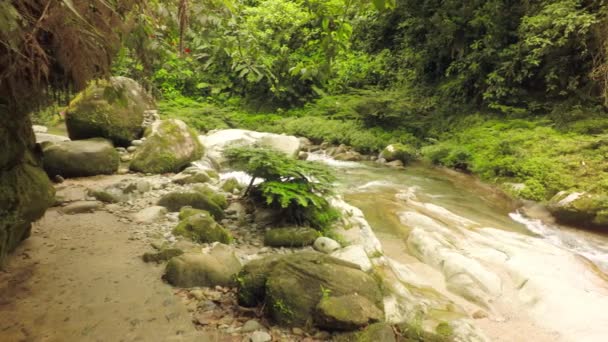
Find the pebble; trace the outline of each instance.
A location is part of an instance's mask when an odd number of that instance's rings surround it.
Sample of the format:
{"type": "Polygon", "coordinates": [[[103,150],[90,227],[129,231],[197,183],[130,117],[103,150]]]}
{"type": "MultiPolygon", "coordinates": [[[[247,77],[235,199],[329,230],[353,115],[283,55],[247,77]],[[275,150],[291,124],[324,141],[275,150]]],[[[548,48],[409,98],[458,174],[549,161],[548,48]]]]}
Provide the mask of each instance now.
{"type": "Polygon", "coordinates": [[[257,331],[264,329],[264,327],[256,320],[249,320],[242,326],[241,331],[241,332],[246,333],[257,331]]]}
{"type": "Polygon", "coordinates": [[[332,239],[325,237],[320,237],[315,240],[315,241],[313,245],[314,249],[321,252],[326,253],[330,253],[340,248],[341,247],[339,243],[332,239]]]}
{"type": "Polygon", "coordinates": [[[268,342],[272,340],[272,339],[271,335],[266,332],[260,331],[255,331],[250,337],[250,341],[253,342],[268,342]]]}
{"type": "Polygon", "coordinates": [[[135,146],[130,146],[127,148],[127,152],[132,153],[136,151],[137,149],[137,147],[135,146]]]}

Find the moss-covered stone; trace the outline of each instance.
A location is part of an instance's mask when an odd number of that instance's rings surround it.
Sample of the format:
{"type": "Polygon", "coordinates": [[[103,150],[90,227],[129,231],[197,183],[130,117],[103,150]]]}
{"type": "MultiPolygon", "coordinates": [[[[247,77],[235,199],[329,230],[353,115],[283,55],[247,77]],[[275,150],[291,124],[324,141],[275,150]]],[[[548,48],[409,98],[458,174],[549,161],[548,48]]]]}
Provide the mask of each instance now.
{"type": "Polygon", "coordinates": [[[180,221],[197,214],[203,214],[208,213],[207,211],[190,207],[182,207],[180,211],[178,217],[180,221]]]}
{"type": "Polygon", "coordinates": [[[153,100],[138,83],[131,79],[123,77],[113,77],[109,80],[101,80],[93,82],[72,100],[66,112],[66,125],[70,138],[74,140],[102,137],[112,140],[117,146],[128,146],[131,141],[141,137],[143,130],[142,125],[144,118],[144,111],[153,108],[153,100]]]}
{"type": "Polygon", "coordinates": [[[209,196],[197,191],[192,191],[190,192],[173,192],[165,195],[159,200],[158,205],[165,207],[170,211],[175,212],[180,211],[181,208],[188,206],[197,209],[207,210],[217,220],[224,218],[224,213],[221,207],[209,196]]]}
{"type": "Polygon", "coordinates": [[[185,168],[190,162],[200,159],[204,152],[203,146],[199,142],[197,134],[182,121],[174,119],[155,122],[150,133],[145,141],[137,150],[130,165],[131,170],[139,172],[150,173],[157,173],[178,172],[185,168]]]}
{"type": "Polygon", "coordinates": [[[364,327],[372,323],[380,322],[384,320],[384,313],[366,298],[355,293],[342,296],[325,296],[319,302],[316,308],[316,313],[314,316],[316,326],[326,329],[352,331],[364,327]]]}
{"type": "Polygon", "coordinates": [[[264,244],[268,246],[279,247],[300,247],[312,245],[316,239],[321,235],[317,230],[311,228],[293,227],[288,228],[280,228],[268,230],[265,234],[264,240],[264,244]]]}
{"type": "Polygon", "coordinates": [[[374,278],[358,269],[356,265],[316,252],[302,252],[280,257],[275,256],[265,260],[257,261],[253,266],[247,265],[239,275],[239,299],[241,303],[252,304],[259,300],[260,296],[264,296],[265,305],[271,316],[277,323],[285,325],[304,325],[312,323],[315,309],[320,300],[326,295],[339,296],[356,293],[368,300],[379,308],[383,309],[382,295],[379,284],[374,278]]]}
{"type": "Polygon", "coordinates": [[[238,191],[242,190],[243,186],[240,184],[236,178],[229,178],[224,181],[221,186],[222,190],[229,193],[233,193],[238,190],[238,191]]]}
{"type": "Polygon", "coordinates": [[[224,195],[213,190],[208,186],[203,184],[198,184],[193,187],[194,190],[199,192],[203,194],[209,198],[217,205],[221,208],[224,209],[228,207],[228,203],[225,195],[224,195]]]}
{"type": "Polygon", "coordinates": [[[167,265],[164,278],[171,284],[175,286],[184,287],[207,286],[205,287],[222,286],[234,286],[235,276],[241,268],[239,260],[227,246],[221,244],[214,247],[209,254],[191,253],[187,253],[170,259],[167,265]]]}
{"type": "Polygon", "coordinates": [[[181,175],[173,180],[174,183],[182,185],[198,183],[205,183],[210,181],[211,179],[206,172],[202,171],[193,174],[181,175]]]}
{"type": "Polygon", "coordinates": [[[562,191],[554,196],[549,202],[548,208],[555,218],[560,222],[573,225],[600,228],[608,228],[608,197],[602,195],[583,192],[582,193],[562,191]]]}
{"type": "Polygon", "coordinates": [[[173,234],[183,236],[195,242],[204,243],[220,242],[228,244],[232,241],[232,237],[229,231],[217,224],[211,215],[207,212],[204,211],[187,217],[178,224],[173,230],[173,234]]]}
{"type": "Polygon", "coordinates": [[[63,177],[78,177],[91,176],[103,174],[113,174],[118,170],[119,164],[119,155],[110,141],[102,138],[95,138],[93,139],[61,142],[47,146],[43,151],[44,157],[44,168],[48,175],[52,177],[59,175],[63,177]]]}
{"type": "Polygon", "coordinates": [[[142,257],[144,262],[154,262],[159,263],[170,260],[172,258],[183,254],[184,253],[181,249],[175,248],[167,248],[160,251],[161,252],[153,253],[149,252],[144,254],[142,257]]]}
{"type": "MultiPolygon", "coordinates": [[[[397,342],[393,328],[390,324],[384,323],[376,323],[370,325],[361,331],[342,334],[337,336],[331,341],[338,342],[397,342]]],[[[408,339],[405,341],[417,341],[408,339]]]]}
{"type": "Polygon", "coordinates": [[[389,162],[398,160],[406,164],[411,162],[416,159],[417,152],[415,148],[409,145],[408,145],[398,143],[389,145],[381,152],[380,157],[385,159],[389,162]]]}

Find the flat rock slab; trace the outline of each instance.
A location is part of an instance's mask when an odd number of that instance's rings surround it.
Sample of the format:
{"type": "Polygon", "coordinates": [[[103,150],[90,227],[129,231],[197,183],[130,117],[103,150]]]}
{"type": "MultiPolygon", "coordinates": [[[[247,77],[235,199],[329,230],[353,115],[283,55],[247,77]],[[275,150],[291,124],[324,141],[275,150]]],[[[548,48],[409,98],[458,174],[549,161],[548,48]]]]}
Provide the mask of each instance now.
{"type": "Polygon", "coordinates": [[[78,201],[69,204],[59,210],[64,214],[71,215],[85,213],[90,213],[96,211],[102,207],[103,203],[98,201],[78,201]]]}

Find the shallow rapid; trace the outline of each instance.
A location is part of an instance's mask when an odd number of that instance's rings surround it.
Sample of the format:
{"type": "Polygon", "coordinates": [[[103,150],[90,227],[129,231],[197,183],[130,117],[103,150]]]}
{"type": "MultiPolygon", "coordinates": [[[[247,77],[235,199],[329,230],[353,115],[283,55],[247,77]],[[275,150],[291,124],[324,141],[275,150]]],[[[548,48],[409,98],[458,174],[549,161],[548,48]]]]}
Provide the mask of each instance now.
{"type": "MultiPolygon", "coordinates": [[[[483,186],[472,178],[423,167],[396,169],[370,164],[336,161],[320,155],[312,155],[310,159],[320,160],[338,169],[338,191],[345,201],[361,210],[382,244],[385,256],[399,265],[392,269],[407,289],[431,289],[435,297],[451,303],[466,313],[491,341],[531,340],[538,341],[605,341],[608,334],[608,316],[604,315],[608,304],[608,236],[561,226],[529,217],[504,196],[483,186]]],[[[419,297],[416,305],[421,311],[430,312],[437,311],[427,298],[419,297]]]]}

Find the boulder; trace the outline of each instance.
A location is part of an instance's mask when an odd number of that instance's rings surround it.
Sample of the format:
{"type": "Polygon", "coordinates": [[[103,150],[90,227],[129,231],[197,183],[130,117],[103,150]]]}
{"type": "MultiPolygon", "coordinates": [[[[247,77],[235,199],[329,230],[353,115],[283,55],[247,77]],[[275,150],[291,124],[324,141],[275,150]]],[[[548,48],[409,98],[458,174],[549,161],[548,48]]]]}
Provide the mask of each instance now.
{"type": "Polygon", "coordinates": [[[99,137],[103,137],[109,139],[119,146],[128,146],[131,141],[140,138],[143,132],[144,111],[153,107],[153,100],[137,82],[125,77],[113,77],[108,80],[101,80],[93,82],[72,100],[66,112],[65,119],[69,135],[72,140],[78,140],[99,137]]]}
{"type": "Polygon", "coordinates": [[[225,243],[230,243],[232,239],[230,232],[217,223],[209,213],[205,211],[200,212],[189,216],[184,219],[174,228],[173,233],[175,235],[181,235],[195,242],[204,243],[220,242],[225,243]]]}
{"type": "Polygon", "coordinates": [[[293,227],[289,228],[280,228],[268,230],[265,234],[264,240],[264,244],[268,246],[279,247],[300,247],[312,245],[321,234],[316,230],[311,228],[293,227]]]}
{"type": "Polygon", "coordinates": [[[212,248],[209,254],[193,253],[186,253],[170,259],[167,265],[164,277],[170,284],[180,287],[201,287],[230,286],[234,285],[235,276],[241,268],[241,264],[232,250],[227,246],[219,244],[212,248]]]}
{"type": "Polygon", "coordinates": [[[205,194],[198,191],[190,191],[188,192],[172,192],[165,195],[159,200],[158,205],[165,207],[172,212],[180,211],[181,208],[188,206],[197,209],[205,210],[211,213],[216,220],[220,220],[225,216],[221,206],[223,204],[219,198],[215,198],[209,194],[205,194]]]}
{"type": "Polygon", "coordinates": [[[374,305],[382,312],[383,308],[383,296],[379,285],[375,279],[359,269],[356,265],[316,252],[301,252],[283,256],[272,256],[251,262],[245,266],[237,278],[239,288],[238,299],[241,304],[247,306],[255,305],[260,302],[264,302],[272,318],[278,323],[284,325],[303,325],[313,322],[317,306],[323,297],[328,294],[337,297],[356,293],[374,305]]]}
{"type": "Polygon", "coordinates": [[[205,136],[201,136],[200,140],[207,150],[207,153],[209,157],[221,164],[226,161],[222,154],[225,149],[237,146],[245,146],[258,145],[277,150],[293,157],[297,157],[301,144],[300,140],[296,136],[291,136],[259,132],[237,129],[230,129],[217,131],[205,136]]]}
{"type": "Polygon", "coordinates": [[[160,206],[153,206],[151,207],[145,208],[133,215],[134,221],[138,223],[151,223],[155,222],[164,217],[167,212],[167,208],[160,206]]]}
{"type": "Polygon", "coordinates": [[[102,203],[98,201],[77,201],[71,203],[64,207],[60,209],[61,212],[68,215],[78,214],[85,213],[91,213],[101,208],[102,207],[102,203]]]}
{"type": "Polygon", "coordinates": [[[204,150],[198,139],[196,133],[181,120],[171,119],[170,120],[156,121],[151,127],[146,139],[133,155],[133,159],[130,165],[130,169],[134,171],[146,173],[156,173],[179,172],[192,162],[201,158],[203,154],[204,150]]]}
{"type": "Polygon", "coordinates": [[[59,175],[63,177],[81,177],[115,173],[118,169],[119,165],[119,156],[111,142],[105,139],[98,138],[83,140],[59,142],[60,143],[50,144],[43,148],[44,162],[44,168],[48,175],[52,177],[59,175]]]}
{"type": "Polygon", "coordinates": [[[580,226],[603,228],[608,227],[608,197],[600,195],[583,192],[570,192],[562,191],[555,195],[548,203],[548,209],[557,220],[562,223],[580,226]]]}
{"type": "Polygon", "coordinates": [[[373,303],[368,299],[357,294],[357,293],[340,296],[329,296],[322,298],[316,308],[315,323],[320,328],[331,330],[344,330],[349,331],[361,328],[373,323],[379,322],[384,320],[384,313],[373,303]]]}
{"type": "MultiPolygon", "coordinates": [[[[387,323],[376,323],[370,325],[361,331],[342,334],[337,336],[332,340],[335,342],[373,342],[377,341],[388,342],[395,342],[397,341],[393,327],[387,323]]],[[[412,339],[412,341],[421,341],[438,342],[443,341],[447,342],[447,340],[435,339],[412,339]]],[[[410,341],[410,339],[406,339],[406,341],[410,341]]]]}
{"type": "Polygon", "coordinates": [[[389,145],[381,152],[380,157],[386,160],[387,162],[400,161],[404,164],[407,164],[411,162],[416,159],[417,152],[415,148],[409,145],[408,145],[398,143],[389,145]]]}
{"type": "Polygon", "coordinates": [[[39,144],[46,143],[55,143],[60,142],[67,141],[71,140],[69,138],[64,136],[45,133],[36,133],[35,135],[36,143],[41,143],[39,144]]]}
{"type": "Polygon", "coordinates": [[[338,249],[341,247],[339,243],[332,239],[327,237],[320,237],[315,240],[313,247],[318,251],[329,254],[338,249]]]}
{"type": "Polygon", "coordinates": [[[350,262],[359,266],[363,271],[367,272],[372,270],[373,266],[363,246],[359,245],[352,245],[341,249],[339,249],[330,254],[331,256],[342,260],[350,262]]]}
{"type": "Polygon", "coordinates": [[[345,161],[359,161],[363,160],[363,159],[362,155],[356,152],[352,151],[347,151],[345,152],[339,153],[333,156],[334,160],[345,161]]]}

